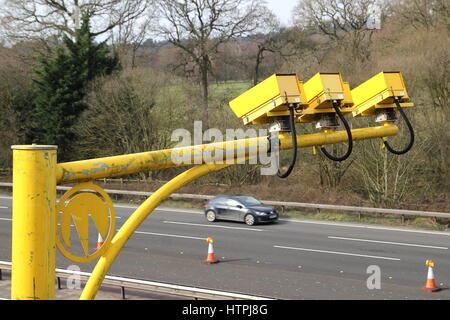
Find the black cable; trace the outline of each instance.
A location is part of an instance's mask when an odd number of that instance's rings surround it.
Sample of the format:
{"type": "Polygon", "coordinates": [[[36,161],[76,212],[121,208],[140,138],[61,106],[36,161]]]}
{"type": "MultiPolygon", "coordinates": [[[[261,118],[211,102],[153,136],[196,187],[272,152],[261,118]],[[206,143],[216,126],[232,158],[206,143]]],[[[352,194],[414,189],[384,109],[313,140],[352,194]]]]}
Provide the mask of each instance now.
{"type": "Polygon", "coordinates": [[[291,159],[291,162],[287,170],[283,173],[281,173],[279,167],[276,175],[280,178],[285,178],[289,176],[293,169],[296,163],[297,157],[297,141],[295,123],[294,109],[294,105],[289,105],[290,117],[289,115],[290,121],[290,128],[292,137],[293,151],[293,155],[291,159]]]}
{"type": "Polygon", "coordinates": [[[394,101],[398,110],[405,121],[407,126],[410,133],[410,141],[406,148],[402,150],[398,151],[393,149],[386,140],[385,142],[384,140],[384,144],[387,150],[392,153],[397,155],[401,155],[407,153],[412,147],[414,143],[414,131],[412,126],[408,118],[400,105],[398,97],[394,97],[394,101]]]}
{"type": "Polygon", "coordinates": [[[348,139],[348,147],[347,151],[343,156],[339,157],[329,154],[325,148],[326,147],[321,147],[320,149],[324,154],[326,156],[330,159],[334,161],[342,161],[347,159],[350,155],[352,153],[353,143],[352,135],[350,127],[348,123],[339,108],[339,103],[335,102],[333,102],[333,107],[344,125],[347,133],[348,139]]]}

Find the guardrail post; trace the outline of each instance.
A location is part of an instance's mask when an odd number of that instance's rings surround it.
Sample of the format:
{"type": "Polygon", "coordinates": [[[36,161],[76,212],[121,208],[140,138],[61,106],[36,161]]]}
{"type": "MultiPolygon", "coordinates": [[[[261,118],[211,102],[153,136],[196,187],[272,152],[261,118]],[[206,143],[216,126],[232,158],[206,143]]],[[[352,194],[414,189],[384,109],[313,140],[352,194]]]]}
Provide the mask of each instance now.
{"type": "Polygon", "coordinates": [[[12,146],[13,152],[13,193],[12,250],[11,295],[11,299],[24,300],[49,300],[55,298],[55,274],[56,252],[55,240],[56,234],[56,216],[55,212],[56,194],[56,171],[57,155],[56,146],[26,145],[22,146],[12,146]]]}

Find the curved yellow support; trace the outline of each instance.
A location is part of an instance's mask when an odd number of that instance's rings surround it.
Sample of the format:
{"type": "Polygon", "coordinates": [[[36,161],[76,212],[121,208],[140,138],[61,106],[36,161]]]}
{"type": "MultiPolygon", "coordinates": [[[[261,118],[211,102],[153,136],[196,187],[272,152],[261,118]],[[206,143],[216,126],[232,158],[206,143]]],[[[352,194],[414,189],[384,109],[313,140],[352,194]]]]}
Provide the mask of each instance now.
{"type": "Polygon", "coordinates": [[[123,247],[133,233],[152,211],[165,199],[173,192],[190,182],[210,172],[222,169],[231,164],[204,164],[192,168],[180,174],[165,184],[149,197],[130,217],[120,229],[114,237],[108,249],[99,260],[92,273],[80,297],[81,300],[89,300],[94,299],[107,272],[123,247]]]}

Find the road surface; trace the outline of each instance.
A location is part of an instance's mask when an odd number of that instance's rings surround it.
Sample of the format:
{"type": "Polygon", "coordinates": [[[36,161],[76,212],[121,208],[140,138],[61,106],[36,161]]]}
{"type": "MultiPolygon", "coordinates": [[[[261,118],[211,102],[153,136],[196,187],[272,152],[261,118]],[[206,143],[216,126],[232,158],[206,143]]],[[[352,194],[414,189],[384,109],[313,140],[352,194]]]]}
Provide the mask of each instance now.
{"type": "MultiPolygon", "coordinates": [[[[242,223],[230,222],[207,223],[202,212],[198,210],[167,208],[158,208],[142,224],[130,239],[110,270],[109,274],[228,291],[286,299],[450,299],[450,232],[440,232],[405,228],[309,220],[281,219],[275,224],[248,226],[242,223]],[[426,282],[427,270],[424,264],[426,259],[432,259],[437,264],[434,270],[437,284],[444,289],[436,293],[426,293],[419,290],[426,282]],[[214,239],[214,252],[220,263],[212,265],[202,264],[207,255],[208,245],[205,240],[208,236],[214,239]],[[373,275],[373,270],[380,270],[380,289],[368,289],[366,280],[373,275]]],[[[12,220],[11,197],[0,195],[0,260],[11,261],[11,226],[12,220]]],[[[116,203],[117,230],[137,207],[116,203]]],[[[64,268],[76,264],[57,253],[57,267],[64,268]]],[[[95,262],[79,265],[82,271],[92,272],[95,262]]]]}

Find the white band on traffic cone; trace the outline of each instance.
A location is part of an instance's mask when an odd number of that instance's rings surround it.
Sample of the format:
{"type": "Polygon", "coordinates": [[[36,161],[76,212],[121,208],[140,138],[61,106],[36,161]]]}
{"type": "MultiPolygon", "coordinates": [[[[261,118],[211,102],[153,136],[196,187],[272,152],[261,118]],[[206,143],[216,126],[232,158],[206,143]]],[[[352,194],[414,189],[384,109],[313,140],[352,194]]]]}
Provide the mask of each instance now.
{"type": "Polygon", "coordinates": [[[428,267],[428,273],[427,278],[430,279],[434,279],[434,276],[433,267],[428,267]]]}
{"type": "Polygon", "coordinates": [[[103,245],[104,244],[104,240],[100,233],[98,233],[97,249],[97,250],[101,248],[103,245]]]}

